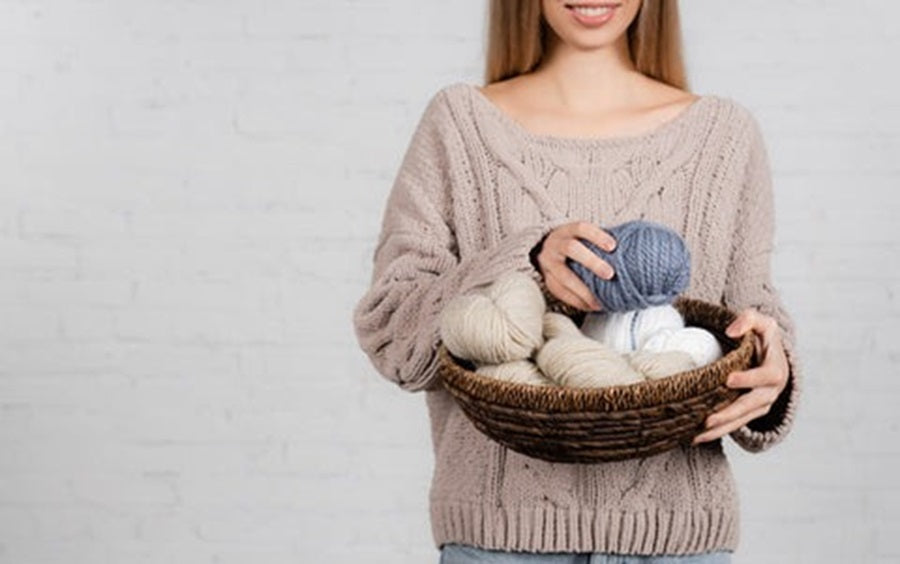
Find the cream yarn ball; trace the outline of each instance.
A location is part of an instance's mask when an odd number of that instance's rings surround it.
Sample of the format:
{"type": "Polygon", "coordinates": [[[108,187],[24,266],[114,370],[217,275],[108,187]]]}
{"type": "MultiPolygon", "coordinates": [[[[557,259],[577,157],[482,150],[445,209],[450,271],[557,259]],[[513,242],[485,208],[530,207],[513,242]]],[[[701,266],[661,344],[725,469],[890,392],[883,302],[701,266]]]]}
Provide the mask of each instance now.
{"type": "Polygon", "coordinates": [[[673,305],[665,304],[640,309],[618,312],[607,311],[601,312],[589,312],[585,317],[580,329],[583,334],[598,341],[602,342],[620,352],[629,352],[641,349],[649,338],[660,329],[680,329],[686,325],[681,314],[673,305]]]}
{"type": "Polygon", "coordinates": [[[546,341],[538,351],[535,360],[539,368],[546,376],[562,386],[579,388],[612,386],[630,384],[643,381],[643,377],[631,366],[624,356],[604,344],[584,336],[562,335],[546,341]]]}
{"type": "Polygon", "coordinates": [[[682,351],[690,355],[697,367],[708,364],[722,357],[723,353],[720,343],[709,331],[699,327],[685,327],[680,329],[664,329],[657,332],[645,343],[641,350],[649,352],[682,351]]]}
{"type": "Polygon", "coordinates": [[[631,352],[626,355],[631,365],[640,373],[649,380],[661,379],[675,374],[693,369],[697,367],[692,356],[683,351],[675,350],[660,352],[652,352],[644,350],[631,352]]]}
{"type": "Polygon", "coordinates": [[[455,356],[481,364],[501,364],[509,361],[527,359],[543,342],[543,317],[546,310],[546,302],[539,286],[529,275],[515,271],[509,271],[491,283],[455,297],[447,303],[441,312],[439,322],[440,337],[448,350],[455,356]]]}
{"type": "Polygon", "coordinates": [[[545,339],[551,339],[556,337],[565,335],[574,336],[583,336],[582,332],[571,318],[563,314],[549,311],[543,315],[543,334],[545,339]]]}
{"type": "Polygon", "coordinates": [[[479,366],[476,370],[477,373],[499,380],[541,386],[555,386],[555,382],[545,377],[540,371],[537,365],[529,359],[511,361],[495,365],[485,365],[479,366]]]}

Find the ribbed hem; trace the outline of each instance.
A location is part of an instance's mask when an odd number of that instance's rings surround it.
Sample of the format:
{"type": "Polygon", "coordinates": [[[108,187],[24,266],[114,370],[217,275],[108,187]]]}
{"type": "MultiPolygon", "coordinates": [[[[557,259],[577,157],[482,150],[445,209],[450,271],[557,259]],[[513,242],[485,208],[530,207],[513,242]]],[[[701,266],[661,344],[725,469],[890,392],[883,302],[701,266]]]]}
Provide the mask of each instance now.
{"type": "Polygon", "coordinates": [[[636,555],[681,555],[723,550],[735,551],[739,540],[739,523],[734,511],[724,508],[676,512],[649,510],[633,513],[582,510],[553,507],[524,507],[513,509],[485,505],[453,503],[448,504],[432,503],[431,518],[433,535],[437,547],[452,542],[471,545],[486,549],[534,552],[597,552],[636,555]]]}

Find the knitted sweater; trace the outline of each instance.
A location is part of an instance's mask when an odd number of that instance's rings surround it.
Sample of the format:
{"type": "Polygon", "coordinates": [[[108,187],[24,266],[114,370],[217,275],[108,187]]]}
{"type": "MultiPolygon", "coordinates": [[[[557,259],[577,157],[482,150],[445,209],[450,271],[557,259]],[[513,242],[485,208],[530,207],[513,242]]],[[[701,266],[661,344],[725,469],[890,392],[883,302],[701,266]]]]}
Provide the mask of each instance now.
{"type": "Polygon", "coordinates": [[[673,119],[641,134],[615,137],[561,137],[534,133],[524,128],[471,84],[458,82],[441,87],[429,100],[413,134],[388,197],[374,254],[371,285],[353,310],[356,339],[380,374],[407,391],[426,391],[435,461],[430,491],[431,525],[437,547],[449,541],[502,550],[679,554],[736,548],[739,536],[738,496],[721,441],[681,447],[648,458],[597,464],[550,463],[508,450],[476,430],[436,377],[439,311],[450,299],[513,269],[542,280],[529,254],[553,227],[579,219],[604,227],[639,218],[669,225],[683,237],[691,252],[691,282],[684,295],[724,305],[736,311],[750,305],[778,320],[790,369],[789,383],[769,414],[730,434],[747,451],[761,451],[780,441],[791,428],[799,390],[793,326],[769,277],[774,230],[773,194],[767,154],[758,123],[746,108],[728,97],[702,95],[673,119]]]}

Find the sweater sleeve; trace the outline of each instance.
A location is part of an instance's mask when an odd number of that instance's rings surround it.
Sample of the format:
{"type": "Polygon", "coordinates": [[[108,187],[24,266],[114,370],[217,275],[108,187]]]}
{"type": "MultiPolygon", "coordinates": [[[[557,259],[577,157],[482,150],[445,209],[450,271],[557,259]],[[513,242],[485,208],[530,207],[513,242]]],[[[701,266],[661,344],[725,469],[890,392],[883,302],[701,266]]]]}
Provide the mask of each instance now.
{"type": "Polygon", "coordinates": [[[731,259],[729,264],[723,300],[726,306],[736,311],[750,306],[775,319],[781,331],[782,340],[789,367],[788,382],[768,413],[732,432],[731,436],[739,446],[750,452],[763,451],[781,441],[792,427],[799,396],[801,371],[795,351],[795,326],[772,282],[771,271],[771,256],[774,244],[774,198],[769,160],[759,124],[748,111],[746,117],[749,150],[733,242],[731,259]]]}
{"type": "MultiPolygon", "coordinates": [[[[380,375],[407,391],[431,390],[439,386],[436,354],[439,343],[439,314],[444,304],[455,296],[492,281],[508,270],[521,271],[541,283],[542,277],[532,261],[532,251],[555,224],[534,224],[505,236],[492,246],[459,257],[451,206],[452,194],[450,166],[465,166],[465,162],[456,162],[450,149],[453,119],[442,91],[438,91],[429,101],[415,129],[391,188],[382,216],[381,229],[374,251],[370,286],[355,306],[353,313],[354,330],[360,345],[380,375]]],[[[464,202],[470,206],[461,220],[477,222],[481,212],[475,203],[464,202]]]]}

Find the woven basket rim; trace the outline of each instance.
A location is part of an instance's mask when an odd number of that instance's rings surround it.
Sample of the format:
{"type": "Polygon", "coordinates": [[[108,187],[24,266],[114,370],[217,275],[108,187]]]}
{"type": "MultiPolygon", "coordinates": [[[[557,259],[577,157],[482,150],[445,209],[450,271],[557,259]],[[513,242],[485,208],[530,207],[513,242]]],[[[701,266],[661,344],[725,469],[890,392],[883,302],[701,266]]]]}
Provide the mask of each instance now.
{"type": "MultiPolygon", "coordinates": [[[[627,405],[629,410],[660,406],[684,400],[711,391],[724,384],[729,374],[746,366],[754,353],[754,339],[750,331],[736,341],[714,328],[717,338],[736,344],[734,348],[712,363],[660,379],[607,387],[586,388],[541,386],[498,380],[475,372],[463,367],[441,341],[438,350],[441,376],[452,394],[463,393],[471,397],[491,397],[494,403],[507,407],[549,413],[589,411],[616,411],[627,405]]],[[[737,315],[725,307],[680,295],[672,304],[683,313],[695,311],[720,316],[728,321],[737,315]]]]}

